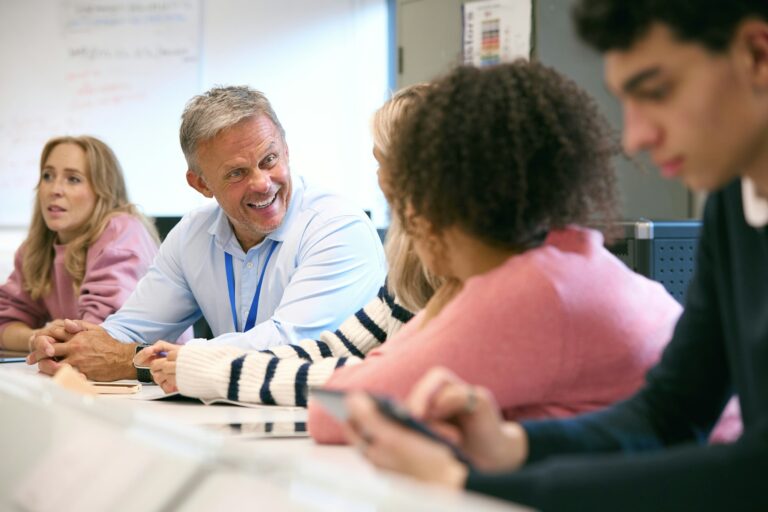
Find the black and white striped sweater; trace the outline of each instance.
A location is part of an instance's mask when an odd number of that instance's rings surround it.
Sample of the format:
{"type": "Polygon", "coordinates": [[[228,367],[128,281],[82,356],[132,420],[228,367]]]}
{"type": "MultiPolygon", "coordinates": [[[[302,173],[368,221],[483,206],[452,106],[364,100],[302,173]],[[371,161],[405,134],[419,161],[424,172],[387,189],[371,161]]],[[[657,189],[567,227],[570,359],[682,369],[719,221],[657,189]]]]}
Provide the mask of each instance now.
{"type": "Polygon", "coordinates": [[[233,347],[185,347],[179,351],[176,373],[177,386],[181,394],[205,399],[222,398],[238,401],[271,405],[288,405],[307,406],[307,387],[320,386],[326,382],[336,368],[360,362],[369,352],[382,344],[413,317],[413,313],[400,306],[384,286],[379,291],[377,297],[342,323],[335,332],[324,331],[318,340],[305,339],[294,345],[284,345],[261,351],[250,351],[233,347]]]}

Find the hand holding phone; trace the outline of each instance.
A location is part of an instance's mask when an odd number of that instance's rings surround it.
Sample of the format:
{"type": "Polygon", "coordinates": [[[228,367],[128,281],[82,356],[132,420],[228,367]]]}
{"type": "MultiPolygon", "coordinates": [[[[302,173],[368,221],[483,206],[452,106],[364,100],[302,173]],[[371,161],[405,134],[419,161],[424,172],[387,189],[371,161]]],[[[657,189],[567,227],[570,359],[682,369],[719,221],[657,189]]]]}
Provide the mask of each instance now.
{"type": "MultiPolygon", "coordinates": [[[[374,402],[379,412],[391,420],[409,429],[417,432],[431,439],[448,447],[456,459],[468,466],[472,464],[456,445],[431,429],[423,422],[413,417],[405,408],[388,398],[376,395],[368,394],[374,402]]],[[[310,397],[320,403],[326,411],[340,421],[347,421],[349,415],[345,403],[346,392],[342,391],[316,388],[310,390],[310,397]]]]}

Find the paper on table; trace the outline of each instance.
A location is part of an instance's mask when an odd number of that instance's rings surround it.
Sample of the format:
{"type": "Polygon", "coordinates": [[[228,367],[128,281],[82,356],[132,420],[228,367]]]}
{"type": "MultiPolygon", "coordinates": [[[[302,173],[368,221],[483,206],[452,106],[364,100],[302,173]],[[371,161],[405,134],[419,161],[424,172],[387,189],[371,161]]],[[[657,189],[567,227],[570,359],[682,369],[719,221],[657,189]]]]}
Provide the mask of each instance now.
{"type": "MultiPolygon", "coordinates": [[[[205,405],[222,404],[226,404],[258,409],[260,408],[273,409],[277,406],[254,403],[235,401],[223,398],[204,399],[185,396],[178,392],[166,393],[158,386],[146,386],[141,394],[131,398],[139,400],[185,401],[194,401],[205,405]]],[[[280,410],[304,410],[303,407],[280,406],[280,410]]]]}

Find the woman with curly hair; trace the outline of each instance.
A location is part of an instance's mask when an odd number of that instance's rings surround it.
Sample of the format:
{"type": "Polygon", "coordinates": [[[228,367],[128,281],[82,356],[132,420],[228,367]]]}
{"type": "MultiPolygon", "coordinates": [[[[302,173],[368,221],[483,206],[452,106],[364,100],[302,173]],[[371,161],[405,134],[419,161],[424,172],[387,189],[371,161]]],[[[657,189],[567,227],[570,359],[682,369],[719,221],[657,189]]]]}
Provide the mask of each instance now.
{"type": "MultiPolygon", "coordinates": [[[[361,390],[403,398],[426,370],[436,365],[447,367],[462,378],[488,388],[496,397],[501,411],[506,418],[560,417],[597,409],[629,396],[641,385],[647,369],[656,362],[682,309],[661,285],[634,273],[603,247],[603,236],[586,225],[608,225],[615,216],[615,177],[610,160],[616,149],[591,99],[569,80],[543,65],[520,61],[483,69],[462,66],[434,84],[414,111],[398,125],[391,150],[380,171],[382,186],[393,211],[413,239],[420,258],[433,273],[460,282],[460,291],[428,321],[419,314],[382,348],[369,355],[364,364],[338,370],[325,385],[330,389],[361,390]]],[[[310,402],[308,427],[318,442],[344,442],[342,428],[319,407],[310,402]]]]}
{"type": "Polygon", "coordinates": [[[49,140],[42,151],[35,207],[28,236],[16,253],[14,270],[4,285],[0,286],[0,348],[27,352],[29,341],[35,330],[56,319],[82,319],[98,324],[121,306],[150,265],[156,253],[159,242],[155,228],[129,201],[120,164],[111,149],[101,140],[88,136],[73,137],[65,136],[49,140]]]}

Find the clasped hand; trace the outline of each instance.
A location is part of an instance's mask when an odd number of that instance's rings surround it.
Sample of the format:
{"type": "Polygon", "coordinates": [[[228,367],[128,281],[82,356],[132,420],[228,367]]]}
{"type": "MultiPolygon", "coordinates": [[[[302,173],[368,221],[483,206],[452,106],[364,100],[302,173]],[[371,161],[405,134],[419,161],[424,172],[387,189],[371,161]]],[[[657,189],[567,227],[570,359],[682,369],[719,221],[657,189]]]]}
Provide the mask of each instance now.
{"type": "Polygon", "coordinates": [[[27,364],[32,365],[37,364],[41,373],[53,375],[66,363],[86,376],[89,380],[100,381],[108,381],[135,378],[135,372],[130,362],[136,345],[121,343],[114,339],[100,326],[83,320],[56,320],[35,332],[30,339],[30,353],[27,357],[27,364]]]}

